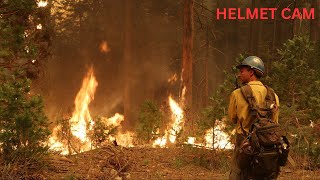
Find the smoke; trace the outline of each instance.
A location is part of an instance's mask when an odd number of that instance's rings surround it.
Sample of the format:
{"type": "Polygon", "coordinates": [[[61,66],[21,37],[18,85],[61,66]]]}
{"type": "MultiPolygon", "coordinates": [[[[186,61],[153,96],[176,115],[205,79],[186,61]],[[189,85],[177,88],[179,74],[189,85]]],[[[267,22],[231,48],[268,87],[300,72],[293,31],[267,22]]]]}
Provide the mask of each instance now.
{"type": "MultiPolygon", "coordinates": [[[[123,2],[107,1],[100,1],[96,4],[92,4],[92,9],[89,7],[82,12],[75,12],[79,14],[87,14],[86,18],[78,19],[78,15],[68,15],[69,19],[64,19],[64,24],[59,18],[59,30],[53,40],[53,55],[48,64],[45,80],[47,85],[46,92],[42,92],[45,96],[46,109],[49,117],[53,121],[65,115],[71,114],[74,108],[74,99],[81,86],[83,78],[87,72],[89,66],[93,66],[94,71],[98,84],[94,99],[90,106],[90,110],[93,116],[110,116],[117,112],[123,113],[124,63],[123,65],[124,42],[123,35],[125,30],[124,24],[123,2]],[[69,25],[73,22],[75,27],[79,27],[79,29],[69,25]]],[[[131,24],[135,25],[131,32],[132,40],[131,64],[130,69],[131,73],[130,81],[131,85],[130,90],[132,107],[134,112],[138,112],[141,104],[147,99],[159,100],[167,98],[168,85],[167,80],[174,72],[180,62],[172,60],[178,58],[181,54],[179,49],[180,45],[180,31],[176,27],[180,21],[175,16],[168,20],[168,16],[157,11],[152,14],[147,14],[135,5],[131,24]]],[[[136,115],[133,121],[137,119],[136,115]]]]}

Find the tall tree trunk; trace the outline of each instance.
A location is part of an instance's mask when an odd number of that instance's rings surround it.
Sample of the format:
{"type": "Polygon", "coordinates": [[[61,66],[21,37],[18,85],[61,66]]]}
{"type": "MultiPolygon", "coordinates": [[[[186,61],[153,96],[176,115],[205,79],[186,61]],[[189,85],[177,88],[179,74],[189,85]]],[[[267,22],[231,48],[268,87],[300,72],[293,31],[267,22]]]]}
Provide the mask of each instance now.
{"type": "MultiPolygon", "coordinates": [[[[278,16],[276,15],[274,20],[273,21],[273,32],[271,46],[272,46],[271,49],[272,56],[270,56],[274,59],[271,59],[274,60],[276,52],[276,36],[277,22],[278,16]]],[[[267,65],[266,74],[268,75],[270,70],[271,62],[271,60],[268,60],[267,61],[267,65]]]]}
{"type": "Polygon", "coordinates": [[[125,118],[124,125],[127,126],[127,127],[131,125],[132,117],[131,99],[130,95],[131,89],[131,81],[132,76],[131,69],[132,64],[131,60],[132,56],[132,42],[131,38],[132,26],[131,27],[132,21],[132,17],[131,19],[132,13],[132,9],[133,3],[132,5],[132,0],[124,0],[125,2],[125,14],[124,35],[124,58],[123,62],[124,66],[124,88],[123,97],[124,117],[125,118]]]}
{"type": "Polygon", "coordinates": [[[193,38],[193,9],[194,1],[192,0],[184,0],[184,7],[183,24],[183,28],[182,61],[181,84],[182,85],[181,94],[182,107],[185,111],[185,120],[186,134],[193,134],[194,130],[194,124],[191,111],[192,111],[192,87],[193,73],[192,69],[193,64],[192,60],[193,38]]]}
{"type": "MultiPolygon", "coordinates": [[[[289,39],[293,39],[295,35],[295,33],[300,34],[300,28],[296,29],[295,22],[297,21],[294,19],[292,20],[291,21],[291,38],[289,39]]],[[[292,13],[293,9],[295,9],[297,5],[297,3],[295,0],[293,3],[293,7],[291,11],[292,13]]]]}
{"type": "Polygon", "coordinates": [[[194,3],[193,0],[184,0],[184,12],[183,33],[183,53],[182,60],[183,58],[182,67],[182,91],[181,95],[184,96],[184,101],[184,105],[191,109],[192,105],[192,81],[193,77],[192,64],[192,60],[193,38],[193,7],[194,3]]]}
{"type": "MultiPolygon", "coordinates": [[[[276,36],[275,49],[276,49],[282,46],[282,44],[288,40],[288,39],[292,39],[294,35],[293,28],[293,23],[291,23],[295,20],[285,20],[281,18],[281,11],[278,11],[277,15],[278,15],[277,27],[276,28],[277,33],[276,36]]],[[[286,8],[286,7],[290,8],[290,12],[294,12],[293,11],[296,5],[295,0],[294,2],[290,0],[283,0],[285,1],[281,1],[281,3],[278,8],[279,9],[286,8]]]]}
{"type": "MultiPolygon", "coordinates": [[[[260,29],[259,23],[261,23],[260,21],[252,19],[251,21],[250,19],[250,26],[249,43],[249,52],[255,55],[259,53],[259,47],[258,49],[259,43],[259,33],[260,29]]],[[[257,7],[259,7],[260,3],[255,0],[252,0],[251,9],[253,9],[257,7]]]]}
{"type": "Polygon", "coordinates": [[[315,17],[315,19],[311,19],[310,22],[310,40],[315,41],[319,41],[320,39],[320,13],[319,15],[320,11],[320,0],[312,0],[311,8],[314,8],[315,12],[314,11],[315,17]]]}
{"type": "MultiPolygon", "coordinates": [[[[203,107],[206,107],[208,104],[208,97],[209,99],[208,90],[208,64],[210,51],[209,36],[209,25],[207,25],[206,36],[206,56],[203,63],[204,75],[204,79],[203,96],[202,95],[203,100],[202,102],[203,107]]],[[[207,20],[207,24],[209,23],[207,20]]]]}
{"type": "MultiPolygon", "coordinates": [[[[250,20],[249,30],[249,34],[248,49],[251,54],[253,50],[252,48],[253,36],[252,37],[253,33],[253,22],[254,24],[253,20],[250,20]]],[[[255,5],[255,0],[252,0],[251,9],[253,9],[255,5]]]]}

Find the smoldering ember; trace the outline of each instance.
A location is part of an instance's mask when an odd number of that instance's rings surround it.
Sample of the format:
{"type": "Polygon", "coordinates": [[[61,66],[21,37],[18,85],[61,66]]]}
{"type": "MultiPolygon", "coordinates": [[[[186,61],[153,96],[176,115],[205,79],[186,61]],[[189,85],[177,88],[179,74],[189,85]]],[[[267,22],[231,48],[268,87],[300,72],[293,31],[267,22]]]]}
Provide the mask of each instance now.
{"type": "MultiPolygon", "coordinates": [[[[278,11],[278,8],[252,8],[254,9],[248,8],[217,8],[216,11],[216,19],[219,20],[248,20],[252,19],[261,20],[275,19],[276,17],[276,11],[278,11]]],[[[306,9],[308,8],[296,8],[292,9],[288,8],[282,8],[280,14],[282,19],[286,20],[295,19],[314,19],[315,17],[315,12],[314,8],[306,9]]]]}

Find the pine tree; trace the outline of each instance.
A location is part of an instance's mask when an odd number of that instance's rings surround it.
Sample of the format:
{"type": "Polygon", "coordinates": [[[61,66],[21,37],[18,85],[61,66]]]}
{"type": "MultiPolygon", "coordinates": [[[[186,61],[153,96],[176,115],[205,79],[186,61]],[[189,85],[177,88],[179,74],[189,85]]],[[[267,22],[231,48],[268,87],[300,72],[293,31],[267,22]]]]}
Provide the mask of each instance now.
{"type": "Polygon", "coordinates": [[[23,158],[30,158],[43,153],[47,150],[45,143],[49,134],[48,125],[48,120],[44,112],[42,98],[38,95],[30,95],[30,80],[26,78],[20,73],[16,73],[12,75],[4,71],[1,71],[0,80],[1,82],[0,89],[0,154],[4,160],[9,160],[23,158]]]}

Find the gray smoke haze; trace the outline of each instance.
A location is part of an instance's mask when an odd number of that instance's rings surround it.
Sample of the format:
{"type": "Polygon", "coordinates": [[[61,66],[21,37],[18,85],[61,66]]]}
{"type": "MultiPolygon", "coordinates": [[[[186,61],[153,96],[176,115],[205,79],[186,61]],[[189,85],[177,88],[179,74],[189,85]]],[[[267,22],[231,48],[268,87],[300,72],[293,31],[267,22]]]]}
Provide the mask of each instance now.
{"type": "MultiPolygon", "coordinates": [[[[115,1],[107,0],[105,1],[94,1],[92,7],[86,6],[76,14],[65,19],[55,26],[56,34],[53,39],[53,54],[48,63],[45,79],[47,87],[44,94],[48,116],[53,121],[65,114],[71,115],[74,109],[74,101],[77,93],[81,87],[83,79],[89,67],[93,66],[98,85],[94,99],[90,105],[91,116],[113,116],[115,112],[123,113],[124,69],[124,41],[125,23],[124,0],[115,1]],[[102,42],[107,42],[110,51],[106,53],[100,51],[102,42]]],[[[183,9],[182,1],[177,2],[169,1],[141,1],[142,4],[134,4],[132,12],[131,44],[132,48],[130,63],[131,105],[132,111],[136,113],[132,121],[136,121],[140,106],[147,99],[151,99],[160,104],[166,101],[169,93],[178,96],[180,88],[180,72],[181,72],[183,9]],[[171,86],[167,81],[175,72],[178,76],[178,81],[171,86]]],[[[204,31],[195,25],[194,56],[194,82],[195,86],[194,97],[200,98],[202,91],[196,85],[203,81],[202,62],[206,57],[203,45],[204,35],[199,35],[204,31]]],[[[222,65],[226,63],[224,57],[211,49],[209,63],[209,96],[214,88],[223,79],[222,65]],[[219,54],[217,59],[213,59],[213,54],[219,54]]]]}
{"type": "MultiPolygon", "coordinates": [[[[65,33],[58,34],[53,40],[53,55],[48,64],[45,80],[48,86],[48,92],[45,96],[48,115],[50,119],[54,120],[62,114],[71,114],[74,108],[74,100],[81,87],[83,79],[87,72],[89,66],[93,66],[95,75],[98,83],[94,99],[90,105],[90,111],[93,116],[111,116],[117,112],[123,113],[123,91],[124,83],[123,76],[124,30],[124,20],[123,5],[121,2],[107,1],[101,4],[100,3],[97,11],[89,11],[87,20],[78,29],[67,23],[65,33]],[[106,41],[110,50],[108,53],[100,52],[100,46],[103,41],[106,41]]],[[[132,56],[130,69],[132,76],[130,79],[131,84],[132,106],[134,111],[138,111],[141,104],[147,99],[159,100],[166,97],[167,79],[174,74],[174,66],[180,66],[179,62],[174,60],[180,56],[181,33],[178,27],[181,23],[180,12],[169,16],[156,11],[153,15],[141,10],[137,4],[133,11],[132,21],[133,26],[131,34],[132,38],[132,56]]],[[[170,8],[165,6],[162,8],[170,8]]]]}

